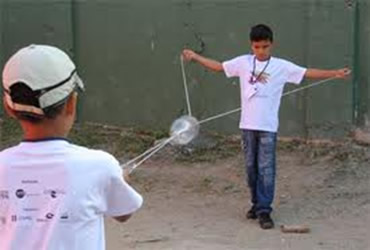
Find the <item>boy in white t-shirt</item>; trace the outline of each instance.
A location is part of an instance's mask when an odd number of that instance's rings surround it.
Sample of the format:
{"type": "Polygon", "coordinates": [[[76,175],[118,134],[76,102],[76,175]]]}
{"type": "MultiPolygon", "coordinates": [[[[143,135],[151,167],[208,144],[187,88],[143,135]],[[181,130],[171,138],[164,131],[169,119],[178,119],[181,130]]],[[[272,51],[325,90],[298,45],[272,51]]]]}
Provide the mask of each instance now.
{"type": "Polygon", "coordinates": [[[105,250],[104,216],[110,216],[121,222],[125,221],[142,206],[143,199],[140,194],[127,184],[122,176],[122,170],[117,160],[111,155],[103,151],[93,150],[70,143],[66,138],[75,120],[78,89],[83,89],[83,84],[77,74],[75,65],[64,52],[52,46],[40,45],[31,45],[16,52],[7,62],[3,71],[4,106],[8,114],[19,121],[24,133],[23,140],[20,144],[0,152],[0,250],[105,250]]]}
{"type": "Polygon", "coordinates": [[[286,60],[270,56],[273,43],[273,32],[269,27],[263,24],[253,26],[250,32],[250,38],[253,54],[243,55],[222,63],[202,56],[189,49],[183,51],[184,58],[189,61],[193,60],[212,71],[225,72],[226,77],[239,77],[241,93],[241,112],[240,127],[242,134],[246,164],[247,182],[251,192],[252,207],[245,216],[249,219],[258,219],[262,229],[269,229],[275,226],[270,216],[275,188],[275,175],[276,169],[275,156],[278,125],[278,113],[284,86],[286,82],[297,84],[301,83],[304,78],[317,79],[334,78],[345,78],[350,74],[350,70],[346,68],[335,70],[308,69],[294,64],[286,60]]]}

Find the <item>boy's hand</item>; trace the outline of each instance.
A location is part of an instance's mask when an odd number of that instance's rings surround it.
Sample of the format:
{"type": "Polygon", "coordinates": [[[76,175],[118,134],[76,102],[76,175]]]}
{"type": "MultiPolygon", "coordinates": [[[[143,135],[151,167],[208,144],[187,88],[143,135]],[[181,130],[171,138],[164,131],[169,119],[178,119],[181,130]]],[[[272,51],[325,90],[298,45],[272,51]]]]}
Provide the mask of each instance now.
{"type": "Polygon", "coordinates": [[[194,59],[195,58],[197,54],[193,51],[189,49],[184,49],[182,53],[183,56],[186,61],[190,61],[194,59]]]}
{"type": "Polygon", "coordinates": [[[344,69],[340,69],[336,70],[335,75],[336,78],[346,78],[351,74],[351,70],[348,68],[342,68],[344,69]]]}
{"type": "Polygon", "coordinates": [[[123,176],[124,180],[128,183],[130,182],[130,169],[126,168],[123,168],[123,176]]]}
{"type": "Polygon", "coordinates": [[[204,67],[215,72],[219,72],[224,71],[223,67],[221,62],[208,58],[198,54],[192,50],[188,49],[184,49],[182,53],[182,58],[183,58],[187,61],[194,61],[198,63],[204,67]]]}

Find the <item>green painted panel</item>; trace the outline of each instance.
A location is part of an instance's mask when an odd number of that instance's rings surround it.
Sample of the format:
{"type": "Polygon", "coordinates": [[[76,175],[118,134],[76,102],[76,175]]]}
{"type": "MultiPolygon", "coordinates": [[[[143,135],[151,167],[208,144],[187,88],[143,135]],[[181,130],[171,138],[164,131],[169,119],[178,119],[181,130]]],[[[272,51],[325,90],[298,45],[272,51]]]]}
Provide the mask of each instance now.
{"type": "MultiPolygon", "coordinates": [[[[294,1],[163,1],[154,3],[150,1],[106,1],[102,2],[79,2],[76,22],[79,31],[77,35],[79,58],[89,88],[83,106],[83,119],[130,125],[151,126],[169,126],[173,119],[184,112],[185,106],[179,60],[179,53],[183,47],[190,47],[197,50],[204,49],[203,55],[217,59],[224,60],[249,51],[248,33],[251,26],[262,22],[271,25],[276,34],[276,55],[303,65],[327,68],[341,67],[352,63],[352,55],[353,41],[351,36],[353,12],[341,1],[307,1],[303,3],[294,1]]],[[[351,85],[339,82],[285,98],[282,103],[281,112],[281,133],[285,135],[321,136],[319,132],[332,133],[332,130],[323,130],[327,122],[335,121],[332,126],[346,127],[351,120],[351,85]],[[341,98],[326,100],[334,94],[341,98]]],[[[186,66],[192,103],[195,116],[201,119],[239,106],[239,91],[237,81],[227,79],[221,74],[217,75],[201,68],[197,65],[192,64],[186,66]]],[[[217,120],[207,127],[228,132],[237,132],[238,114],[217,120]]]]}
{"type": "Polygon", "coordinates": [[[1,70],[7,59],[16,51],[22,47],[31,44],[47,44],[54,45],[61,48],[72,55],[73,49],[72,45],[71,20],[71,5],[70,1],[43,1],[39,0],[25,1],[19,1],[1,0],[0,5],[0,46],[1,54],[0,58],[1,70]]]}
{"type": "MultiPolygon", "coordinates": [[[[311,6],[307,9],[309,20],[309,25],[306,31],[308,33],[307,40],[307,65],[310,67],[315,67],[331,69],[340,68],[353,65],[353,48],[354,44],[353,39],[354,33],[353,28],[354,12],[354,8],[348,8],[344,3],[340,4],[336,2],[327,1],[321,2],[311,6]]],[[[351,79],[346,80],[334,80],[323,85],[304,92],[307,102],[305,122],[308,136],[315,137],[325,136],[331,135],[336,137],[345,135],[350,128],[352,123],[352,90],[353,88],[351,79]]]]}
{"type": "Polygon", "coordinates": [[[359,98],[360,125],[370,126],[370,86],[369,88],[370,80],[370,45],[370,17],[369,19],[370,11],[370,0],[359,1],[359,14],[358,40],[356,45],[358,46],[359,56],[358,60],[359,74],[358,78],[359,80],[359,87],[360,91],[359,98]]]}
{"type": "MultiPolygon", "coordinates": [[[[326,1],[310,0],[301,1],[291,0],[164,0],[160,1],[138,0],[113,0],[87,1],[78,0],[60,1],[32,0],[14,1],[1,0],[0,33],[1,62],[20,47],[30,43],[47,43],[59,46],[73,55],[87,88],[79,108],[79,119],[129,126],[139,126],[151,128],[167,128],[174,119],[186,111],[179,56],[182,49],[188,47],[201,51],[203,55],[222,61],[249,52],[248,32],[251,26],[258,23],[270,24],[275,33],[275,46],[274,55],[290,60],[302,66],[325,68],[337,68],[358,63],[359,92],[359,110],[365,122],[370,103],[368,66],[369,62],[369,0],[360,1],[359,25],[355,27],[355,8],[346,5],[355,1],[331,0],[326,1]],[[360,51],[358,58],[354,60],[355,45],[360,51]],[[358,39],[355,39],[356,29],[360,30],[358,39]]],[[[280,131],[282,135],[317,137],[339,137],[344,135],[352,123],[354,87],[350,78],[348,81],[333,81],[318,87],[292,95],[283,99],[280,111],[280,131]]],[[[210,72],[191,62],[185,65],[194,117],[201,119],[239,107],[239,87],[237,79],[227,79],[223,74],[210,72]]],[[[208,123],[204,128],[232,133],[238,131],[239,113],[208,123]]],[[[287,84],[286,91],[295,87],[287,84]]]]}

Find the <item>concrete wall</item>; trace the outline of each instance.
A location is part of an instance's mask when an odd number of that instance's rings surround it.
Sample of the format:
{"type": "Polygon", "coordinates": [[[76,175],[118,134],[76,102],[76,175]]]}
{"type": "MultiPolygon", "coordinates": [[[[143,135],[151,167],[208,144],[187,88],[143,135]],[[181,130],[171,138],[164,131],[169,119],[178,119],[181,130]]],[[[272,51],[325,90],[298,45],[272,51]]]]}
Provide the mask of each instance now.
{"type": "MultiPolygon", "coordinates": [[[[369,105],[368,70],[369,42],[368,0],[361,2],[357,28],[364,32],[356,32],[356,8],[346,5],[352,1],[334,0],[321,1],[317,0],[244,0],[172,0],[152,1],[148,0],[54,1],[39,0],[19,1],[1,0],[0,21],[0,45],[1,51],[0,60],[6,58],[18,48],[30,43],[47,43],[56,45],[68,51],[73,56],[86,83],[87,89],[79,109],[80,119],[115,124],[153,128],[167,128],[175,118],[185,113],[186,108],[182,82],[179,54],[184,46],[203,51],[203,55],[220,60],[225,60],[249,51],[248,33],[251,26],[257,23],[268,23],[275,32],[275,55],[309,67],[336,68],[358,63],[362,67],[358,72],[358,87],[355,94],[352,81],[335,81],[288,97],[283,99],[280,113],[281,133],[290,136],[331,137],[343,136],[352,125],[357,98],[359,113],[363,121],[369,105]],[[355,60],[356,46],[363,48],[355,60]]],[[[200,119],[239,107],[239,87],[236,79],[226,79],[223,74],[211,73],[194,64],[189,64],[186,68],[194,116],[200,119]]],[[[239,115],[235,114],[212,122],[204,128],[226,132],[237,132],[239,115]]]]}

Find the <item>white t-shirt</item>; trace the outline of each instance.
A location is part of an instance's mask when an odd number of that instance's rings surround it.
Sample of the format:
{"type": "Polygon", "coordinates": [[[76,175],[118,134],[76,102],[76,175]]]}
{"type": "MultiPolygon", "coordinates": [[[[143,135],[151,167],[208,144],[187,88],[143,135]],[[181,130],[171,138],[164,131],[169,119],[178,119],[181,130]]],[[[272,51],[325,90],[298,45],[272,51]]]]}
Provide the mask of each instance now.
{"type": "Polygon", "coordinates": [[[67,141],[62,139],[51,139],[37,142],[23,142],[0,153],[0,250],[100,250],[105,249],[104,223],[104,216],[118,216],[130,214],[141,207],[143,200],[141,196],[125,182],[122,176],[122,170],[115,158],[106,152],[89,149],[71,144],[67,141]]]}
{"type": "Polygon", "coordinates": [[[278,131],[278,113],[284,86],[286,82],[299,84],[302,80],[307,69],[282,59],[271,57],[269,63],[266,68],[267,61],[262,62],[257,60],[254,55],[243,55],[227,61],[223,62],[223,68],[227,77],[239,77],[240,81],[241,95],[241,110],[240,129],[258,130],[272,132],[278,131]],[[258,82],[251,84],[250,81],[254,67],[254,60],[255,62],[254,79],[263,72],[258,82]]]}

